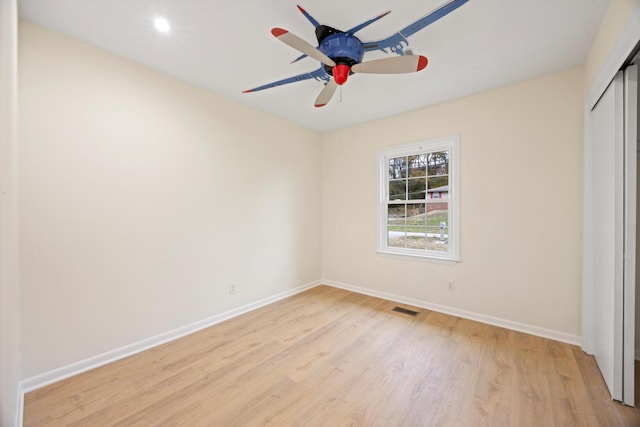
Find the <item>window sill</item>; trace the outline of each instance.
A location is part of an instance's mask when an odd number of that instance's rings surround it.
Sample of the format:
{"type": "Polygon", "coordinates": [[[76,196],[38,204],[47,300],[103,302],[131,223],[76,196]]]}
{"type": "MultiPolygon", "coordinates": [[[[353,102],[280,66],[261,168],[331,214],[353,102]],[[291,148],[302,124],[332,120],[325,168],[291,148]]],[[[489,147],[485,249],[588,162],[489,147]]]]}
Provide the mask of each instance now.
{"type": "Polygon", "coordinates": [[[377,253],[385,257],[400,259],[408,259],[426,262],[438,263],[439,264],[454,265],[461,262],[460,258],[440,257],[430,255],[426,255],[410,254],[393,252],[381,250],[377,250],[377,253]]]}

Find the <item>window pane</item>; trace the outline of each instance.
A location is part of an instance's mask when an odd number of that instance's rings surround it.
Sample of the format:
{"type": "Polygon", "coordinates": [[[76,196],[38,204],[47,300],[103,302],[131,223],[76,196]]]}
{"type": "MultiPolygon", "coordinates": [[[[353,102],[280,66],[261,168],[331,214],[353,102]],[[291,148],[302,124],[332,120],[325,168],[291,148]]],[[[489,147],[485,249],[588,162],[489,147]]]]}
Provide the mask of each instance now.
{"type": "Polygon", "coordinates": [[[408,180],[408,199],[413,200],[419,199],[424,201],[426,194],[426,178],[414,178],[408,180]]]}
{"type": "Polygon", "coordinates": [[[406,217],[406,205],[403,204],[399,205],[388,205],[388,224],[403,227],[396,230],[404,230],[405,223],[406,217]]]}
{"type": "Polygon", "coordinates": [[[387,242],[387,247],[393,247],[406,248],[406,234],[404,230],[396,230],[397,227],[393,227],[389,226],[387,234],[388,235],[387,242]]]}
{"type": "Polygon", "coordinates": [[[406,246],[407,248],[424,250],[426,247],[426,205],[423,203],[416,203],[414,204],[407,204],[407,229],[406,246]]]}
{"type": "Polygon", "coordinates": [[[447,252],[448,250],[448,240],[440,240],[439,237],[435,237],[430,232],[426,241],[426,249],[432,251],[447,252]]]}
{"type": "Polygon", "coordinates": [[[408,156],[408,163],[409,177],[421,177],[426,175],[427,155],[425,154],[417,154],[419,155],[408,156]]]}
{"type": "Polygon", "coordinates": [[[388,205],[388,218],[387,235],[388,247],[394,247],[405,248],[406,244],[407,226],[406,228],[407,214],[407,205],[403,204],[397,205],[388,205]]]}
{"type": "Polygon", "coordinates": [[[449,199],[449,181],[448,176],[444,176],[432,177],[428,178],[428,189],[427,191],[428,195],[428,199],[449,199]]]}
{"type": "Polygon", "coordinates": [[[449,232],[448,225],[448,202],[444,201],[445,202],[431,203],[427,203],[427,239],[426,246],[428,250],[447,252],[448,250],[448,238],[449,232]]]}
{"type": "Polygon", "coordinates": [[[426,207],[424,203],[418,204],[407,204],[407,231],[413,233],[420,233],[424,235],[426,224],[426,207]]]}
{"type": "Polygon", "coordinates": [[[397,180],[395,181],[389,181],[389,200],[406,200],[406,180],[397,180]]]}
{"type": "Polygon", "coordinates": [[[428,178],[428,186],[429,190],[430,190],[441,187],[448,186],[449,182],[448,174],[443,176],[431,177],[428,178]]]}
{"type": "Polygon", "coordinates": [[[449,152],[446,150],[444,151],[433,152],[428,154],[428,176],[439,175],[449,174],[449,152]]]}
{"type": "Polygon", "coordinates": [[[407,157],[398,157],[389,159],[389,180],[394,179],[405,178],[407,174],[407,157]]]}
{"type": "Polygon", "coordinates": [[[426,246],[426,241],[424,233],[417,235],[411,234],[407,236],[405,240],[407,249],[408,248],[425,250],[426,246]]]}
{"type": "Polygon", "coordinates": [[[439,201],[427,203],[426,209],[427,211],[426,218],[427,216],[427,225],[434,227],[440,227],[440,222],[445,222],[445,226],[448,226],[448,200],[439,201]]]}

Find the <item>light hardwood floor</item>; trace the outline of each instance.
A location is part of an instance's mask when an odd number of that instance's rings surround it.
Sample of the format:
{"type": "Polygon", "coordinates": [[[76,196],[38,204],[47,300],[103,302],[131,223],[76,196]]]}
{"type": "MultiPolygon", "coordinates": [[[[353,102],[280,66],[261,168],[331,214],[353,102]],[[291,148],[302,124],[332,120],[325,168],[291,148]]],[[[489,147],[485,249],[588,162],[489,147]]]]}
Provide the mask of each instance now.
{"type": "Polygon", "coordinates": [[[612,402],[592,357],[585,355],[578,347],[421,309],[417,318],[391,311],[396,303],[328,287],[320,286],[186,337],[27,394],[25,398],[24,426],[135,426],[140,425],[197,426],[640,426],[640,411],[612,402]]]}

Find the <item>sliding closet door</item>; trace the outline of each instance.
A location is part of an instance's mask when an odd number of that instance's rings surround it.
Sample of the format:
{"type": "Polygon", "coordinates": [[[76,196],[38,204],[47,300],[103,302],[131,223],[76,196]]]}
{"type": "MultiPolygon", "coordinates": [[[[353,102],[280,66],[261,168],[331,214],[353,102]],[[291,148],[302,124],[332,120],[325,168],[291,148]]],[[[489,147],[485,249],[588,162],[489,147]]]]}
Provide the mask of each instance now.
{"type": "Polygon", "coordinates": [[[624,123],[625,157],[625,218],[624,281],[624,329],[623,402],[632,407],[635,403],[635,377],[634,373],[635,353],[636,281],[636,249],[637,190],[638,116],[638,65],[631,65],[624,70],[624,123]]]}
{"type": "Polygon", "coordinates": [[[593,235],[593,264],[592,268],[594,293],[593,322],[594,331],[593,340],[594,356],[614,400],[622,400],[623,384],[623,260],[624,238],[624,123],[623,73],[619,72],[591,111],[592,168],[593,235]]]}

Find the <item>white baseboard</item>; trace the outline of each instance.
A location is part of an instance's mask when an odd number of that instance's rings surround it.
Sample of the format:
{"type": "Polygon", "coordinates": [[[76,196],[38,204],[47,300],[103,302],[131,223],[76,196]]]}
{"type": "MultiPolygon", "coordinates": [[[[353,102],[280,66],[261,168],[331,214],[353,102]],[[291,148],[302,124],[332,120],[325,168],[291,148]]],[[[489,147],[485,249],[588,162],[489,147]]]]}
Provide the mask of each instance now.
{"type": "Polygon", "coordinates": [[[19,425],[22,425],[24,394],[53,383],[105,365],[190,334],[235,317],[302,292],[319,285],[322,281],[318,280],[236,308],[190,324],[107,352],[25,379],[19,382],[19,425]]]}
{"type": "Polygon", "coordinates": [[[432,303],[425,301],[361,287],[325,279],[320,282],[330,286],[343,289],[354,292],[405,304],[459,317],[513,330],[578,346],[581,346],[581,336],[521,323],[483,314],[432,303]]]}

